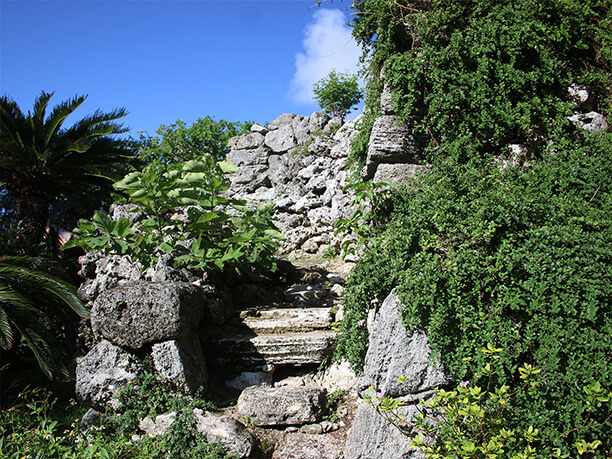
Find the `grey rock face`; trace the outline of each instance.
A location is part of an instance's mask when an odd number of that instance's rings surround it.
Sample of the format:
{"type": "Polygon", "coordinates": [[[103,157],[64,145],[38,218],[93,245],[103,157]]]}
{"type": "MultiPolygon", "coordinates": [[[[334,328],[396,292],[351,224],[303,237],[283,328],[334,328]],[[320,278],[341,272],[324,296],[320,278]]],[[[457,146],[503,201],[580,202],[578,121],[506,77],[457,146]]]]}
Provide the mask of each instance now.
{"type": "Polygon", "coordinates": [[[240,414],[249,417],[256,426],[301,425],[320,421],[325,401],[325,390],[318,387],[280,387],[270,388],[253,386],[245,389],[239,397],[237,406],[240,414]]]}
{"type": "Polygon", "coordinates": [[[610,131],[610,126],[607,121],[605,117],[601,114],[597,112],[591,112],[587,113],[581,113],[573,115],[568,118],[572,123],[578,127],[597,134],[604,134],[610,131]]]}
{"type": "Polygon", "coordinates": [[[327,330],[297,333],[250,335],[235,335],[222,338],[218,341],[218,345],[226,352],[235,355],[238,360],[249,361],[254,365],[270,364],[275,365],[296,365],[319,364],[330,354],[337,335],[335,331],[327,330]]]}
{"type": "Polygon", "coordinates": [[[199,340],[196,335],[178,340],[174,340],[153,344],[151,354],[156,372],[163,376],[178,389],[187,394],[193,394],[201,387],[206,388],[208,380],[206,363],[202,351],[199,340]]]}
{"type": "Polygon", "coordinates": [[[277,448],[273,454],[272,459],[343,459],[343,451],[337,443],[330,441],[325,441],[324,437],[310,434],[305,434],[301,433],[286,433],[283,443],[277,448]]]}
{"type": "Polygon", "coordinates": [[[146,344],[182,338],[188,336],[191,330],[196,327],[202,318],[205,298],[201,289],[193,285],[184,283],[138,283],[105,291],[95,300],[91,313],[91,321],[94,332],[117,345],[137,350],[146,344]]]}
{"type": "Polygon", "coordinates": [[[263,146],[265,138],[263,134],[258,132],[252,132],[240,136],[231,138],[228,142],[228,148],[231,150],[235,150],[256,149],[263,146]]]}
{"type": "Polygon", "coordinates": [[[274,152],[285,152],[297,146],[297,141],[294,135],[292,125],[288,124],[266,134],[265,141],[265,145],[269,147],[274,152]]]}
{"type": "Polygon", "coordinates": [[[405,183],[416,176],[423,166],[415,164],[379,164],[372,180],[374,182],[381,182],[388,181],[394,184],[401,184],[405,183]]]}
{"type": "Polygon", "coordinates": [[[381,115],[375,122],[371,133],[364,173],[364,178],[369,179],[373,177],[379,163],[412,163],[417,164],[421,162],[421,155],[419,150],[419,146],[409,127],[398,125],[392,115],[381,115]]]}
{"type": "Polygon", "coordinates": [[[250,165],[256,165],[267,164],[268,158],[269,150],[265,148],[256,148],[258,149],[240,150],[231,150],[227,155],[227,160],[231,162],[237,166],[250,165]]]}
{"type": "Polygon", "coordinates": [[[286,113],[279,116],[268,124],[268,128],[271,130],[274,130],[287,125],[291,125],[293,120],[296,116],[295,114],[290,113],[286,113]]]}
{"type": "Polygon", "coordinates": [[[431,350],[426,335],[421,331],[407,332],[404,327],[398,312],[400,303],[396,294],[392,293],[385,300],[375,316],[373,325],[370,332],[369,345],[366,357],[362,376],[358,382],[358,389],[363,390],[373,385],[377,390],[383,390],[388,395],[394,397],[425,391],[447,384],[449,381],[439,365],[432,363],[430,359],[431,350]],[[406,384],[400,384],[397,380],[401,375],[409,378],[406,384]]]}
{"type": "Polygon", "coordinates": [[[75,394],[86,405],[101,409],[109,402],[119,389],[137,377],[141,370],[140,366],[127,352],[107,341],[102,340],[85,356],[77,360],[75,394]]]}
{"type": "MultiPolygon", "coordinates": [[[[414,431],[409,427],[405,427],[404,433],[401,432],[365,402],[361,401],[357,409],[354,420],[348,435],[345,448],[345,459],[424,459],[424,454],[412,448],[412,441],[408,435],[417,435],[419,431],[414,431]]],[[[418,412],[414,404],[398,408],[398,414],[402,414],[408,419],[418,412]]]]}
{"type": "Polygon", "coordinates": [[[208,441],[212,443],[220,442],[228,449],[229,453],[233,454],[241,458],[250,458],[255,446],[255,439],[246,429],[244,425],[227,415],[220,416],[209,412],[204,412],[196,407],[193,412],[196,423],[196,429],[207,438],[208,441]]]}

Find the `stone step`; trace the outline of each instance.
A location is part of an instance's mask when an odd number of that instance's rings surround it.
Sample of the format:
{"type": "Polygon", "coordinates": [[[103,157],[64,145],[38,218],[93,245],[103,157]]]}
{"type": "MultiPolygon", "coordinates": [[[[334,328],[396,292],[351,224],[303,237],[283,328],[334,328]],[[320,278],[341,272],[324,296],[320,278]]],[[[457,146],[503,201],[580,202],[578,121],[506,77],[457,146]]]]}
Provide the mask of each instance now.
{"type": "Polygon", "coordinates": [[[243,311],[241,315],[243,323],[258,334],[298,331],[303,332],[325,329],[329,328],[334,319],[331,307],[322,307],[318,308],[280,308],[258,309],[251,309],[243,311]]]}
{"type": "Polygon", "coordinates": [[[329,329],[309,332],[293,333],[279,333],[252,335],[239,334],[223,337],[216,340],[214,345],[219,351],[221,357],[236,363],[246,363],[254,366],[267,364],[272,365],[296,365],[319,364],[330,354],[338,333],[329,329]]]}

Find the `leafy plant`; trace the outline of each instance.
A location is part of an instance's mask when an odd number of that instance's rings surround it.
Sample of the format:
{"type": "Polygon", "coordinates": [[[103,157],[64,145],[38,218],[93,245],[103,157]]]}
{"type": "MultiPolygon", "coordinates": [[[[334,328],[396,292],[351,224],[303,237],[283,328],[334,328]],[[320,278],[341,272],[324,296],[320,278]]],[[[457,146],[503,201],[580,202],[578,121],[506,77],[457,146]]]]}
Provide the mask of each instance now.
{"type": "Polygon", "coordinates": [[[342,120],[363,97],[363,93],[359,88],[359,84],[357,80],[357,76],[344,73],[338,73],[333,69],[328,75],[317,82],[313,87],[313,91],[318,104],[327,113],[334,117],[338,117],[342,120]]]}
{"type": "Polygon", "coordinates": [[[220,272],[233,271],[242,274],[256,275],[256,267],[270,272],[275,269],[274,252],[283,236],[272,225],[273,205],[266,205],[256,210],[249,209],[244,201],[224,197],[222,193],[228,189],[230,183],[226,175],[237,170],[233,164],[225,161],[215,161],[211,155],[205,155],[199,160],[193,160],[179,164],[151,163],[141,171],[131,173],[115,184],[115,188],[126,193],[130,200],[147,218],[142,222],[131,223],[125,218],[115,221],[101,212],[96,213],[92,221],[81,220],[75,232],[79,235],[69,242],[67,248],[79,245],[88,251],[101,250],[106,253],[128,254],[145,268],[153,266],[161,252],[174,255],[176,263],[195,269],[220,272]]]}
{"type": "MultiPolygon", "coordinates": [[[[518,398],[535,399],[540,396],[541,371],[526,363],[518,368],[520,384],[514,389],[507,385],[496,386],[493,376],[496,372],[494,364],[503,350],[489,344],[481,351],[489,361],[473,374],[473,380],[461,382],[454,390],[441,389],[431,398],[419,403],[418,413],[410,420],[397,411],[404,403],[381,393],[375,395],[372,387],[365,400],[379,413],[406,435],[405,426],[411,426],[421,432],[413,438],[413,446],[423,451],[428,459],[457,458],[502,458],[523,459],[541,457],[570,457],[553,445],[542,440],[539,430],[531,425],[515,427],[513,402],[518,398]]],[[[588,416],[585,423],[571,430],[582,430],[600,426],[609,422],[612,414],[602,420],[590,419],[596,406],[609,403],[612,398],[612,393],[607,393],[598,381],[584,387],[588,416]]],[[[598,453],[598,449],[603,443],[599,440],[588,441],[582,438],[573,446],[578,455],[598,453]]],[[[408,381],[405,377],[399,377],[399,383],[408,381]]],[[[560,435],[568,435],[569,431],[560,435]]]]}
{"type": "Polygon", "coordinates": [[[147,459],[151,458],[228,459],[235,457],[227,453],[227,449],[219,443],[209,443],[204,436],[196,430],[192,413],[194,408],[211,409],[211,405],[198,397],[175,396],[165,388],[165,381],[148,373],[135,384],[127,386],[120,394],[121,405],[105,414],[103,424],[87,426],[81,424],[80,419],[85,410],[71,399],[66,406],[61,406],[51,393],[43,389],[21,392],[18,405],[0,412],[0,453],[2,457],[13,458],[33,457],[78,459],[99,458],[147,459]],[[144,436],[139,440],[131,437],[139,430],[138,421],[144,417],[167,413],[171,411],[177,412],[176,421],[165,434],[156,436],[144,436]]]}
{"type": "Polygon", "coordinates": [[[143,146],[140,153],[140,157],[144,162],[159,161],[170,163],[179,163],[191,160],[199,160],[203,154],[208,154],[218,161],[224,159],[229,150],[227,144],[230,138],[249,132],[252,122],[241,123],[224,120],[215,121],[210,115],[204,118],[200,118],[189,127],[180,119],[168,126],[162,125],[155,131],[157,135],[149,137],[142,135],[143,146]]]}
{"type": "Polygon", "coordinates": [[[66,378],[70,375],[67,352],[60,340],[61,335],[65,333],[65,329],[77,317],[88,317],[89,313],[83,305],[77,294],[74,286],[57,276],[62,274],[47,260],[30,257],[5,257],[0,259],[0,347],[5,350],[17,349],[21,344],[31,351],[46,377],[66,378]]]}
{"type": "MultiPolygon", "coordinates": [[[[612,351],[610,314],[612,243],[610,197],[612,189],[610,163],[611,137],[586,137],[573,141],[559,142],[538,162],[526,167],[500,167],[496,164],[467,167],[452,162],[440,163],[421,178],[418,185],[393,192],[385,223],[370,241],[370,246],[349,277],[345,294],[345,316],[337,352],[358,367],[365,355],[368,337],[365,322],[368,311],[380,304],[395,287],[403,303],[402,316],[407,327],[425,329],[436,354],[455,378],[465,379],[469,368],[463,358],[474,356],[481,342],[489,342],[508,351],[498,360],[495,378],[514,389],[516,368],[523,361],[544,371],[547,379],[540,389],[542,396],[528,404],[516,406],[518,423],[539,429],[541,436],[563,448],[579,440],[581,432],[574,432],[563,438],[560,434],[583,422],[586,415],[582,387],[597,379],[604,386],[612,386],[612,373],[607,362],[612,351]]],[[[601,426],[592,432],[609,448],[610,426],[601,426]]]]}
{"type": "Polygon", "coordinates": [[[334,224],[336,235],[341,233],[346,237],[341,247],[344,254],[355,253],[367,246],[368,242],[375,234],[375,229],[382,224],[381,218],[384,214],[383,209],[389,196],[390,182],[355,181],[347,185],[343,188],[343,192],[351,190],[355,193],[355,197],[353,201],[353,205],[358,207],[349,218],[339,219],[334,224]]]}
{"type": "MultiPolygon", "coordinates": [[[[459,2],[452,0],[427,1],[415,0],[356,0],[353,5],[353,36],[364,49],[362,59],[368,64],[368,110],[379,111],[381,89],[386,84],[392,91],[392,102],[401,124],[412,126],[413,135],[423,138],[429,145],[427,157],[452,156],[461,162],[502,153],[509,142],[527,145],[536,153],[541,152],[550,138],[566,134],[570,129],[566,117],[571,109],[568,88],[574,83],[590,89],[597,109],[609,115],[612,101],[608,90],[612,65],[611,1],[554,0],[502,2],[471,0],[459,2]],[[469,143],[473,148],[467,150],[458,147],[469,143]]],[[[362,156],[368,151],[358,149],[362,156]]]]}

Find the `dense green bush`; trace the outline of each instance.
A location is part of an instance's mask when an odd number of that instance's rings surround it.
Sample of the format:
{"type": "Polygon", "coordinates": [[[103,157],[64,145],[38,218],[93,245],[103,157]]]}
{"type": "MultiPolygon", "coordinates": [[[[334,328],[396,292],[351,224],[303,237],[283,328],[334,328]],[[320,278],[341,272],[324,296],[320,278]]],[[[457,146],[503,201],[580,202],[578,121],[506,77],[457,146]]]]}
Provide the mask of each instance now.
{"type": "MultiPolygon", "coordinates": [[[[357,364],[363,358],[367,345],[364,319],[374,299],[380,302],[396,286],[404,304],[403,319],[408,328],[419,327],[426,330],[438,357],[456,378],[467,379],[468,367],[463,358],[475,355],[483,343],[489,342],[508,351],[496,364],[500,383],[512,385],[517,381],[517,364],[524,361],[542,369],[541,398],[527,405],[517,405],[515,423],[529,422],[554,444],[564,447],[579,439],[582,432],[576,431],[560,440],[557,435],[581,424],[585,412],[583,387],[599,380],[605,387],[612,387],[612,301],[612,136],[587,138],[555,144],[540,161],[529,166],[501,168],[497,165],[464,166],[448,161],[439,164],[423,176],[421,183],[396,192],[389,220],[355,269],[348,283],[347,313],[339,351],[357,364]]],[[[612,447],[610,425],[594,433],[605,443],[605,451],[612,447]]]]}
{"type": "Polygon", "coordinates": [[[357,76],[343,73],[339,73],[332,69],[329,74],[317,82],[313,87],[313,91],[316,99],[320,107],[327,113],[334,117],[338,117],[343,121],[345,117],[362,98],[363,94],[359,87],[357,76]]]}
{"type": "Polygon", "coordinates": [[[153,458],[208,459],[229,459],[237,457],[230,454],[222,444],[208,442],[205,436],[197,431],[192,413],[194,408],[210,410],[212,405],[199,397],[176,396],[166,387],[168,382],[153,374],[146,374],[124,388],[118,396],[118,405],[104,413],[100,425],[83,425],[81,419],[86,410],[73,399],[68,400],[55,398],[51,392],[40,388],[20,393],[16,402],[11,408],[0,411],[0,454],[5,458],[18,459],[27,457],[57,459],[63,458],[78,459],[96,458],[147,459],[153,458]],[[176,420],[165,434],[154,436],[144,435],[138,440],[132,436],[141,432],[138,425],[140,420],[148,416],[153,417],[172,412],[176,412],[176,420]]]}
{"type": "Polygon", "coordinates": [[[82,220],[74,231],[79,235],[67,243],[65,247],[81,246],[85,251],[98,251],[128,255],[145,268],[154,266],[162,253],[171,253],[175,258],[176,264],[203,271],[255,276],[275,270],[275,251],[283,237],[275,228],[272,222],[273,205],[265,205],[256,210],[248,209],[245,201],[227,198],[222,194],[231,186],[227,174],[237,171],[236,166],[226,161],[215,161],[211,155],[204,155],[200,159],[174,164],[156,161],[148,165],[141,171],[131,173],[115,184],[116,189],[127,194],[130,203],[135,205],[134,211],[143,212],[147,218],[141,222],[131,222],[126,218],[115,221],[102,212],[97,212],[91,221],[82,220]]]}
{"type": "MultiPolygon", "coordinates": [[[[415,127],[415,131],[429,143],[429,158],[447,155],[464,162],[474,156],[497,154],[509,143],[523,143],[537,151],[542,149],[547,138],[568,128],[566,116],[570,110],[568,89],[571,84],[585,85],[594,94],[595,108],[609,115],[612,111],[609,74],[612,67],[612,12],[610,0],[516,0],[356,0],[354,4],[353,35],[365,49],[364,58],[369,67],[367,108],[377,112],[382,84],[387,81],[393,89],[393,101],[399,118],[415,127]],[[473,149],[454,148],[460,144],[471,144],[473,149]]],[[[355,153],[362,162],[365,158],[365,148],[355,148],[355,153]]]]}
{"type": "Polygon", "coordinates": [[[184,121],[178,120],[169,126],[161,125],[156,131],[156,135],[152,136],[141,134],[141,144],[140,157],[143,161],[148,162],[159,160],[170,163],[178,163],[198,159],[204,154],[208,154],[217,160],[223,160],[229,151],[227,144],[230,138],[249,132],[252,122],[241,123],[224,120],[215,121],[213,117],[207,116],[197,120],[188,127],[184,121]]]}

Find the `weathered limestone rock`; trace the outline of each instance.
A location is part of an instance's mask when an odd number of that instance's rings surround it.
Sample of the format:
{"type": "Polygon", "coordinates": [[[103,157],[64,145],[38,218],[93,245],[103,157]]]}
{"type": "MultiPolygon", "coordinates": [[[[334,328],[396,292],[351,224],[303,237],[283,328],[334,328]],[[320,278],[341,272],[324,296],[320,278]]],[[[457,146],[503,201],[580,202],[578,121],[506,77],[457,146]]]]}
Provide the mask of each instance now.
{"type": "Polygon", "coordinates": [[[75,394],[86,405],[101,409],[110,402],[119,389],[134,379],[141,371],[141,367],[127,352],[107,341],[102,340],[85,356],[77,360],[75,394]]]}
{"type": "Polygon", "coordinates": [[[243,321],[249,328],[257,332],[277,333],[295,330],[308,331],[319,329],[325,329],[329,327],[333,320],[332,307],[322,307],[320,308],[277,308],[253,311],[245,317],[243,321]]]}
{"type": "Polygon", "coordinates": [[[220,442],[228,449],[229,453],[235,455],[240,458],[249,458],[254,450],[256,443],[254,438],[247,430],[245,426],[229,416],[225,415],[220,416],[209,412],[205,412],[197,408],[193,412],[196,423],[196,429],[207,438],[208,441],[212,443],[220,442]]]}
{"type": "MultiPolygon", "coordinates": [[[[273,452],[272,459],[343,459],[343,452],[341,447],[337,442],[327,441],[319,435],[301,433],[290,433],[286,434],[281,445],[273,452]]],[[[311,426],[308,425],[303,428],[311,426]]],[[[321,427],[316,424],[315,426],[321,427]]]]}
{"type": "MultiPolygon", "coordinates": [[[[345,449],[345,459],[421,459],[426,456],[419,451],[412,448],[412,442],[409,436],[421,433],[408,426],[402,428],[404,433],[400,431],[364,401],[360,401],[355,417],[347,438],[345,449]]],[[[397,412],[409,419],[418,412],[414,404],[398,408],[397,412]]]]}
{"type": "Polygon", "coordinates": [[[597,134],[604,134],[610,131],[610,126],[607,121],[605,117],[601,114],[593,111],[594,112],[576,114],[569,117],[568,118],[572,123],[578,127],[597,134]]]}
{"type": "Polygon", "coordinates": [[[146,344],[182,338],[188,336],[191,330],[196,327],[202,318],[205,298],[201,289],[193,285],[184,283],[139,283],[105,291],[95,300],[91,313],[91,321],[94,332],[115,344],[137,350],[146,344]]]}
{"type": "Polygon", "coordinates": [[[287,125],[291,125],[293,120],[296,116],[295,114],[290,113],[286,113],[279,116],[275,119],[272,121],[268,123],[268,126],[269,130],[274,130],[287,125]]]}
{"type": "Polygon", "coordinates": [[[377,166],[382,163],[410,163],[417,164],[421,162],[420,146],[412,133],[410,128],[396,123],[393,115],[381,115],[374,123],[371,134],[365,168],[363,172],[364,179],[370,179],[374,176],[377,166]]]}
{"type": "Polygon", "coordinates": [[[319,287],[311,285],[301,285],[288,288],[284,293],[286,300],[292,303],[300,305],[316,305],[320,304],[322,300],[326,299],[329,295],[329,291],[319,287]]]}
{"type": "Polygon", "coordinates": [[[430,360],[431,349],[425,334],[421,331],[407,332],[404,327],[398,312],[400,304],[399,299],[396,294],[392,293],[385,300],[376,313],[370,334],[368,350],[366,356],[362,377],[358,380],[358,387],[360,391],[372,386],[390,396],[395,397],[426,391],[447,384],[449,381],[440,366],[430,360]],[[399,384],[398,379],[402,375],[408,379],[407,383],[399,384]]]}
{"type": "Polygon", "coordinates": [[[265,148],[256,148],[258,149],[240,150],[231,150],[227,155],[227,160],[239,167],[246,165],[263,165],[267,164],[268,160],[268,154],[271,152],[265,148]]]}
{"type": "Polygon", "coordinates": [[[245,389],[239,397],[237,406],[240,414],[244,416],[248,416],[255,425],[262,426],[298,425],[320,421],[325,401],[325,390],[318,387],[280,387],[270,388],[253,386],[245,389]]]}
{"type": "Polygon", "coordinates": [[[194,335],[189,337],[178,340],[172,340],[154,344],[151,351],[154,369],[178,389],[187,394],[194,394],[201,387],[206,387],[208,381],[207,368],[198,337],[194,335]]]}
{"type": "Polygon", "coordinates": [[[154,418],[147,417],[143,419],[139,422],[139,428],[150,436],[154,437],[155,436],[164,435],[168,430],[174,422],[176,418],[176,412],[172,412],[165,414],[159,415],[154,418]]]}
{"type": "Polygon", "coordinates": [[[265,139],[265,145],[269,147],[274,152],[286,152],[298,145],[291,124],[288,124],[272,131],[266,134],[265,139]]]}
{"type": "Polygon", "coordinates": [[[231,138],[228,142],[228,148],[231,150],[239,150],[256,149],[262,147],[264,144],[265,138],[263,134],[258,132],[251,132],[243,135],[231,138]]]}
{"type": "Polygon", "coordinates": [[[331,330],[324,330],[311,332],[297,333],[250,335],[240,335],[234,334],[217,340],[217,346],[225,352],[242,361],[249,361],[254,365],[270,364],[275,365],[295,365],[320,364],[331,352],[337,333],[331,330]]]}
{"type": "Polygon", "coordinates": [[[374,182],[382,182],[389,181],[396,185],[405,183],[416,176],[423,166],[415,164],[383,164],[378,165],[376,172],[372,180],[374,182]]]}

